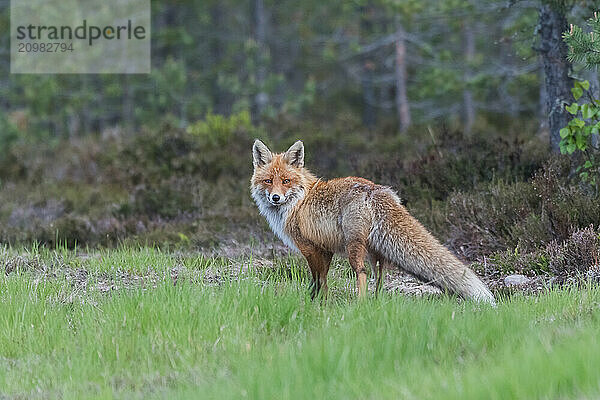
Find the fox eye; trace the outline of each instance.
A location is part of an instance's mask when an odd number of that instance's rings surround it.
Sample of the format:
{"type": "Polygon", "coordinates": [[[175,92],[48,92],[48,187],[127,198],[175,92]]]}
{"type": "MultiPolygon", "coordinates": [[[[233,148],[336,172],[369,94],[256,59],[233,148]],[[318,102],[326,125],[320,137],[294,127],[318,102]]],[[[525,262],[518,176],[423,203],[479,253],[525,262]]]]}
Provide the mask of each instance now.
{"type": "Polygon", "coordinates": [[[283,184],[287,184],[290,183],[290,179],[283,179],[282,182],[283,184]]]}
{"type": "Polygon", "coordinates": [[[270,179],[265,179],[263,182],[267,184],[271,184],[272,182],[272,180],[270,179]]]}

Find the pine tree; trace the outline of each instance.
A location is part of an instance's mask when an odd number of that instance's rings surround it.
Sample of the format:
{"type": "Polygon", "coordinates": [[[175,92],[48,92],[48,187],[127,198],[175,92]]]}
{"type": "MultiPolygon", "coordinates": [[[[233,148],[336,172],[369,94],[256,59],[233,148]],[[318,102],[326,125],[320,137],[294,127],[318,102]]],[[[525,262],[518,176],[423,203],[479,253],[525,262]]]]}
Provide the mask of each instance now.
{"type": "Polygon", "coordinates": [[[569,61],[583,65],[587,69],[591,69],[600,65],[600,17],[597,12],[587,21],[591,29],[589,33],[584,31],[581,27],[571,24],[569,31],[563,34],[563,38],[569,47],[568,58],[569,61]]]}

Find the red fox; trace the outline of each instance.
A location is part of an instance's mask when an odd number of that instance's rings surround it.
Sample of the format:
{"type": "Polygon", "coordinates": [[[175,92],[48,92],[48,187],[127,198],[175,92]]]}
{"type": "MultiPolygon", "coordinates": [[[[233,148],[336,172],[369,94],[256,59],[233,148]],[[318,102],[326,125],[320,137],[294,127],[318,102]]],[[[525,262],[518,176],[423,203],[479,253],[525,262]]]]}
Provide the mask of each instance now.
{"type": "Polygon", "coordinates": [[[383,267],[395,266],[410,273],[427,282],[467,298],[495,304],[493,295],[483,282],[448,250],[412,216],[408,212],[392,189],[358,177],[339,178],[326,181],[319,179],[304,167],[304,144],[300,141],[295,142],[285,153],[273,154],[262,141],[256,140],[253,146],[253,159],[254,171],[251,180],[251,193],[261,213],[267,220],[274,233],[290,248],[301,252],[308,262],[313,280],[311,293],[313,298],[321,292],[327,296],[327,274],[334,253],[346,254],[357,277],[358,297],[364,297],[367,289],[366,273],[364,261],[368,256],[373,268],[377,266],[376,291],[381,289],[383,267]]]}

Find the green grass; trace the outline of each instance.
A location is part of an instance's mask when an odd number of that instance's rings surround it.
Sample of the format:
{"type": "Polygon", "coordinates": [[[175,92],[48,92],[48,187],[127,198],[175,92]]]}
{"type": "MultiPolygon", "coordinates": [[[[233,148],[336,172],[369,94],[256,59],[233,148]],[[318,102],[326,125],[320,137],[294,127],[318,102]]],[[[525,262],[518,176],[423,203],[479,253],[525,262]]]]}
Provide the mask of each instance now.
{"type": "Polygon", "coordinates": [[[514,296],[500,301],[496,309],[446,297],[415,298],[389,293],[362,301],[355,300],[349,268],[338,260],[331,274],[331,296],[327,303],[309,301],[306,268],[301,260],[292,256],[274,261],[214,259],[190,254],[167,253],[151,249],[123,249],[86,254],[42,249],[0,249],[0,398],[266,398],[270,399],[299,398],[391,398],[437,399],[490,398],[595,398],[600,396],[600,346],[597,335],[600,330],[600,288],[591,286],[581,289],[553,290],[537,297],[514,296]]]}

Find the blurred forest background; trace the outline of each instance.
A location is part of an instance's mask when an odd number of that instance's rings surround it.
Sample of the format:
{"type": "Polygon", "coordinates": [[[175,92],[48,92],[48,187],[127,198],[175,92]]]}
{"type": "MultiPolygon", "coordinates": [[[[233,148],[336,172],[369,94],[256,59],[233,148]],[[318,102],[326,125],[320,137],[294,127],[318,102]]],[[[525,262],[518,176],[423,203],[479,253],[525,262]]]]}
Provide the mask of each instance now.
{"type": "Polygon", "coordinates": [[[592,96],[600,89],[595,68],[568,61],[562,35],[572,23],[583,27],[599,5],[594,1],[388,0],[324,1],[216,0],[165,2],[152,1],[152,73],[148,75],[10,75],[9,1],[0,0],[0,149],[0,242],[12,244],[38,242],[53,246],[60,242],[73,246],[113,246],[123,243],[190,248],[227,254],[281,251],[281,247],[257,212],[249,196],[252,140],[261,137],[273,150],[284,150],[298,138],[305,142],[308,167],[321,176],[360,175],[395,188],[407,202],[407,208],[464,260],[486,260],[501,269],[537,271],[562,270],[597,263],[600,208],[596,182],[579,180],[576,157],[559,156],[559,130],[571,120],[563,105],[572,103],[573,78],[590,82],[584,91],[592,96]]]}

